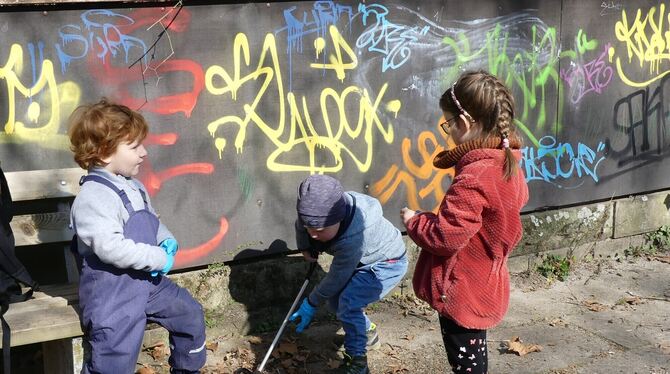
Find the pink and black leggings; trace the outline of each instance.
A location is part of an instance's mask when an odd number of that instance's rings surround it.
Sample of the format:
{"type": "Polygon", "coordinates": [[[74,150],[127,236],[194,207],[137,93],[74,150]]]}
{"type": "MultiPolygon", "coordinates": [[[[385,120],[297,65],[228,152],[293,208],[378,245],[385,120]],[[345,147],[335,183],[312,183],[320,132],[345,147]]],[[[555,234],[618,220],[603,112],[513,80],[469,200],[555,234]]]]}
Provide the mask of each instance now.
{"type": "Polygon", "coordinates": [[[486,330],[468,329],[460,326],[454,321],[441,315],[439,318],[443,340],[450,364],[454,373],[477,374],[486,374],[488,365],[486,334],[486,330]]]}

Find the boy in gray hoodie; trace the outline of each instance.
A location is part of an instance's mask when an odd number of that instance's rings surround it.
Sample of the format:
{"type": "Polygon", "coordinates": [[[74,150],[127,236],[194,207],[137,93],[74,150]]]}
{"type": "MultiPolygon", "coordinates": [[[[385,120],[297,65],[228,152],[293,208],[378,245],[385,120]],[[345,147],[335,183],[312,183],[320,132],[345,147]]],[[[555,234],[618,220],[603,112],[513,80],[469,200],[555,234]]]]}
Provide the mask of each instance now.
{"type": "Polygon", "coordinates": [[[312,175],[303,181],[298,188],[296,232],[296,239],[298,247],[308,261],[317,261],[311,254],[325,252],[333,256],[332,264],[327,275],[303,301],[298,311],[291,316],[291,321],[301,318],[296,331],[301,332],[309,325],[318,307],[326,301],[342,323],[345,333],[345,362],[339,372],[350,374],[369,373],[367,362],[367,347],[378,343],[376,325],[364,314],[364,309],[368,304],[378,301],[397,285],[406,273],[408,264],[405,247],[399,231],[383,215],[381,204],[375,198],[352,191],[344,192],[340,182],[331,177],[323,175],[312,175]]]}
{"type": "Polygon", "coordinates": [[[170,364],[172,373],[195,373],[204,365],[206,360],[204,315],[201,305],[184,289],[178,286],[165,276],[172,267],[178,245],[172,234],[159,220],[152,207],[145,187],[135,177],[148,153],[142,143],[148,132],[147,123],[141,115],[122,105],[113,104],[104,99],[97,103],[78,107],[70,117],[69,137],[75,161],[89,173],[80,181],[81,190],[74,201],[71,212],[71,224],[76,234],[75,244],[82,262],[79,290],[82,328],[91,347],[91,357],[84,365],[81,373],[134,373],[147,319],[168,329],[171,348],[170,364]]]}

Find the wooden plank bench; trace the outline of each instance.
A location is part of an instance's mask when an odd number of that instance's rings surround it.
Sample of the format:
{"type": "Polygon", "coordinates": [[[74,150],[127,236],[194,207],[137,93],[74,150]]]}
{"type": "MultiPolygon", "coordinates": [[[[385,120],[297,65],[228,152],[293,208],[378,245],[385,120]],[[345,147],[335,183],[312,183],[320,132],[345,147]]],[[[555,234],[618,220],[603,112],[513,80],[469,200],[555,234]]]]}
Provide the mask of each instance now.
{"type": "Polygon", "coordinates": [[[69,250],[69,242],[73,234],[69,227],[69,211],[71,199],[79,192],[79,179],[85,172],[79,168],[12,172],[5,173],[13,199],[18,207],[23,203],[46,199],[61,199],[66,201],[58,204],[55,211],[16,215],[10,224],[15,237],[17,252],[24,246],[52,243],[61,243],[65,260],[68,284],[42,286],[32,299],[24,302],[11,304],[5,317],[11,329],[11,346],[42,343],[44,367],[44,373],[79,373],[83,361],[82,332],[79,321],[78,298],[78,274],[74,257],[69,250]]]}

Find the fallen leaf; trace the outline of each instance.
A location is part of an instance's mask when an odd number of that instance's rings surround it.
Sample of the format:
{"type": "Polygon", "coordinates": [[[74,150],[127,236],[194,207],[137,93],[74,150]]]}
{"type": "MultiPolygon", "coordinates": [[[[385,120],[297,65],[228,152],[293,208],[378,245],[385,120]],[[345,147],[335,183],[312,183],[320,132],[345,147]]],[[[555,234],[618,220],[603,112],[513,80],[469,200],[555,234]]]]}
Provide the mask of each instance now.
{"type": "Polygon", "coordinates": [[[153,369],[149,367],[145,366],[141,367],[136,373],[139,374],[157,374],[157,372],[153,369]]]}
{"type": "Polygon", "coordinates": [[[409,372],[408,368],[401,364],[396,364],[394,365],[388,366],[385,372],[385,373],[390,374],[395,374],[409,372]]]}
{"type": "Polygon", "coordinates": [[[294,364],[293,360],[289,358],[290,359],[285,359],[281,361],[281,365],[285,368],[289,368],[293,366],[294,364]]]}
{"type": "Polygon", "coordinates": [[[624,296],[623,301],[630,305],[638,305],[644,303],[644,302],[641,298],[637,296],[632,296],[634,297],[625,297],[624,296]]]}
{"type": "Polygon", "coordinates": [[[507,343],[507,348],[509,352],[513,352],[518,354],[519,356],[523,356],[529,353],[534,352],[539,352],[543,349],[540,345],[530,344],[523,344],[522,340],[519,337],[515,336],[507,343]]]}
{"type": "Polygon", "coordinates": [[[151,357],[155,360],[161,360],[166,356],[170,354],[170,348],[163,343],[160,343],[152,348],[150,353],[151,357]]]}
{"type": "Polygon", "coordinates": [[[592,300],[587,300],[582,302],[582,305],[586,306],[589,310],[596,312],[600,312],[605,310],[609,308],[609,307],[596,301],[592,300]]]}
{"type": "Polygon", "coordinates": [[[669,263],[670,265],[670,255],[668,256],[655,256],[655,260],[665,263],[669,263]]]}
{"type": "Polygon", "coordinates": [[[281,353],[285,353],[293,355],[297,353],[298,353],[298,348],[296,344],[294,343],[281,343],[278,348],[277,351],[281,353]]]}
{"type": "Polygon", "coordinates": [[[159,341],[156,341],[151,344],[145,346],[144,349],[146,350],[150,350],[158,346],[164,345],[166,344],[162,341],[158,340],[159,341]]]}
{"type": "Polygon", "coordinates": [[[263,342],[262,338],[255,336],[250,336],[248,339],[249,343],[257,345],[262,343],[263,342]]]}
{"type": "Polygon", "coordinates": [[[406,336],[402,337],[402,339],[409,341],[412,341],[414,339],[414,335],[404,335],[406,336]]]}
{"type": "Polygon", "coordinates": [[[549,322],[549,325],[553,327],[554,326],[561,326],[565,324],[565,322],[560,318],[556,318],[549,322]]]}
{"type": "Polygon", "coordinates": [[[206,349],[212,352],[216,352],[218,349],[218,342],[207,342],[205,348],[206,346],[206,349]]]}

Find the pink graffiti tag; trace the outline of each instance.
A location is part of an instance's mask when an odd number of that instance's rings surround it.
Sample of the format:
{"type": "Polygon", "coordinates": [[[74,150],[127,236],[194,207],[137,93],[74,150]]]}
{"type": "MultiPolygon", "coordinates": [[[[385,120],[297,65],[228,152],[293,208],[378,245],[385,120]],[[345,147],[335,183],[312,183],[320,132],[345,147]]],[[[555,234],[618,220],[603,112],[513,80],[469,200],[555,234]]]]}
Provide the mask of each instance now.
{"type": "Polygon", "coordinates": [[[578,62],[571,62],[571,66],[567,71],[563,69],[560,70],[560,75],[570,88],[571,96],[570,98],[573,104],[579,103],[585,95],[591,92],[601,94],[611,81],[613,74],[613,68],[605,63],[605,59],[611,44],[607,44],[599,57],[585,64],[581,64],[578,62]]]}

